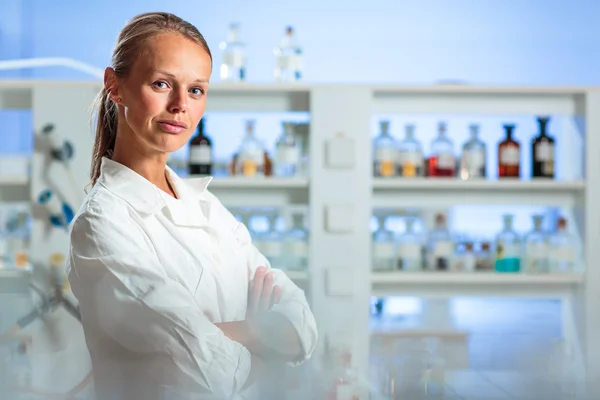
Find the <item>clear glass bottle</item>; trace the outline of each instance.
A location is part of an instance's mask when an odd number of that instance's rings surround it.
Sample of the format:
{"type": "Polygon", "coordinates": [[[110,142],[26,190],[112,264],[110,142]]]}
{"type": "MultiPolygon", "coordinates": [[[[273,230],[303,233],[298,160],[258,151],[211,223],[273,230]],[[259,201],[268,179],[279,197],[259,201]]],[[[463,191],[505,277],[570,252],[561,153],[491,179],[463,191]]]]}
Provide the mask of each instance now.
{"type": "Polygon", "coordinates": [[[246,80],[246,73],[245,46],[240,39],[240,23],[232,23],[229,27],[226,41],[221,42],[219,46],[222,53],[222,62],[220,66],[220,77],[222,81],[240,82],[246,80]]]}
{"type": "Polygon", "coordinates": [[[389,132],[389,121],[380,121],[380,133],[373,141],[373,154],[374,176],[379,177],[388,177],[396,175],[396,165],[397,155],[396,142],[389,132]]]}
{"type": "Polygon", "coordinates": [[[549,237],[550,255],[550,270],[557,273],[564,272],[573,272],[575,268],[577,260],[577,244],[574,236],[569,233],[567,227],[567,219],[561,216],[557,221],[556,232],[549,237]]]}
{"type": "Polygon", "coordinates": [[[281,268],[283,261],[282,259],[284,255],[283,251],[284,247],[284,237],[276,228],[276,224],[279,217],[278,213],[274,212],[267,213],[268,223],[268,229],[263,232],[260,237],[261,249],[262,254],[266,257],[274,268],[281,268]]]}
{"type": "Polygon", "coordinates": [[[533,230],[525,236],[524,240],[525,244],[525,272],[532,273],[545,273],[549,272],[549,259],[548,236],[542,231],[543,219],[543,215],[533,215],[533,230]]]}
{"type": "Polygon", "coordinates": [[[275,79],[278,81],[284,81],[291,82],[300,80],[302,76],[302,50],[296,40],[293,27],[289,26],[285,29],[285,33],[281,40],[279,46],[274,51],[276,58],[275,79]]]}
{"type": "Polygon", "coordinates": [[[299,150],[294,132],[294,122],[282,122],[282,133],[276,142],[275,157],[275,175],[282,177],[292,177],[297,175],[299,171],[299,150]]]}
{"type": "Polygon", "coordinates": [[[486,146],[484,142],[479,139],[479,126],[474,124],[469,126],[470,135],[470,139],[463,145],[460,166],[460,178],[464,180],[475,179],[481,179],[486,177],[486,146]]]}
{"type": "Polygon", "coordinates": [[[462,256],[462,261],[461,265],[462,267],[462,271],[467,272],[475,272],[477,268],[477,256],[474,250],[474,243],[468,240],[465,244],[465,250],[462,256]]]}
{"type": "Polygon", "coordinates": [[[406,231],[398,236],[397,257],[397,268],[400,270],[409,272],[422,271],[423,266],[421,241],[419,237],[414,231],[414,221],[411,217],[406,220],[406,231]]]}
{"type": "Polygon", "coordinates": [[[246,123],[246,134],[243,140],[239,151],[237,155],[236,166],[236,173],[245,177],[259,177],[265,175],[265,151],[263,145],[255,136],[255,120],[248,120],[246,123]]]}
{"type": "Polygon", "coordinates": [[[416,139],[414,134],[415,130],[415,126],[411,124],[407,124],[405,127],[405,138],[398,143],[398,175],[404,177],[419,177],[423,176],[423,151],[421,143],[416,139]]]}
{"type": "Polygon", "coordinates": [[[352,354],[349,346],[338,346],[336,347],[327,349],[326,358],[326,387],[325,399],[329,400],[358,400],[358,370],[352,365],[352,354]]]}
{"type": "Polygon", "coordinates": [[[452,177],[456,176],[456,162],[454,152],[453,143],[446,135],[447,128],[445,122],[440,122],[438,125],[438,136],[431,142],[431,154],[428,160],[427,175],[433,177],[452,177]]]}
{"type": "Polygon", "coordinates": [[[554,178],[555,174],[555,139],[547,134],[547,125],[549,121],[550,117],[538,117],[537,120],[539,127],[539,135],[533,138],[531,148],[532,170],[532,178],[554,178]]]}
{"type": "Polygon", "coordinates": [[[428,248],[429,254],[428,269],[434,271],[445,271],[449,270],[453,253],[455,249],[455,245],[447,226],[447,220],[445,215],[441,213],[437,213],[435,216],[435,222],[434,229],[429,233],[428,248]]]}
{"type": "Polygon", "coordinates": [[[521,240],[518,234],[512,229],[513,219],[513,215],[504,215],[504,229],[497,235],[496,242],[496,257],[495,268],[497,272],[520,272],[521,268],[521,240]]]}
{"type": "Polygon", "coordinates": [[[287,262],[286,262],[288,270],[301,271],[308,269],[309,239],[309,234],[305,224],[305,213],[299,211],[292,213],[293,222],[292,227],[287,234],[287,262]]]}
{"type": "Polygon", "coordinates": [[[498,174],[499,178],[520,178],[520,143],[514,139],[513,134],[515,127],[513,124],[506,124],[503,126],[506,133],[506,139],[498,144],[498,174]]]}
{"type": "Polygon", "coordinates": [[[372,248],[373,270],[376,271],[389,271],[393,270],[396,264],[395,251],[395,240],[393,232],[386,229],[386,215],[377,215],[378,225],[377,229],[372,236],[372,248]]]}

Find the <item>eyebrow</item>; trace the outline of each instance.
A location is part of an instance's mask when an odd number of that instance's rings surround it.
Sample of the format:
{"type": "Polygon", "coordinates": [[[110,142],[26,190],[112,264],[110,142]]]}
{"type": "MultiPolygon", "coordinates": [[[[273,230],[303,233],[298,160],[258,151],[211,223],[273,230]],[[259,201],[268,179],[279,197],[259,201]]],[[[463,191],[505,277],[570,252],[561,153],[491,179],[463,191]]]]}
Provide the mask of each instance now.
{"type": "MultiPolygon", "coordinates": [[[[173,74],[163,70],[159,70],[155,69],[151,71],[154,73],[159,73],[168,76],[172,78],[176,78],[177,77],[173,74]]],[[[197,79],[193,81],[195,82],[202,83],[207,83],[210,82],[206,79],[197,79]]]]}

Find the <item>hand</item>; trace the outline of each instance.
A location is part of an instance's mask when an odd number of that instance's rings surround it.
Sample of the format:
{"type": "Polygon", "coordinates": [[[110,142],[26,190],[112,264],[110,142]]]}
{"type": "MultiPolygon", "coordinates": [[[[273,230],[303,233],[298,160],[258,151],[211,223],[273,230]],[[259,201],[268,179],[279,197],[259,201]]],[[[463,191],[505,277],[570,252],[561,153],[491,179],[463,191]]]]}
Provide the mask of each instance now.
{"type": "MultiPolygon", "coordinates": [[[[277,285],[273,285],[273,272],[262,266],[261,266],[256,269],[254,277],[249,283],[247,313],[250,315],[269,311],[273,305],[280,302],[282,293],[281,287],[277,285]]],[[[249,280],[251,275],[249,270],[249,280]]]]}

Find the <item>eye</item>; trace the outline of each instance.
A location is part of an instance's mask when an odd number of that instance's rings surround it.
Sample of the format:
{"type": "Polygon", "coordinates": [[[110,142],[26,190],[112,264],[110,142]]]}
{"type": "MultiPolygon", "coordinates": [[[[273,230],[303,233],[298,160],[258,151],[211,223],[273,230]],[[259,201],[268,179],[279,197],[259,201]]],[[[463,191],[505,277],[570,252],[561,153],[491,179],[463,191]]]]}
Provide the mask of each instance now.
{"type": "Polygon", "coordinates": [[[203,94],[204,94],[204,90],[202,88],[198,87],[190,89],[190,92],[195,95],[199,96],[203,94]]]}
{"type": "Polygon", "coordinates": [[[166,89],[168,88],[168,84],[164,81],[157,81],[153,83],[153,86],[159,89],[166,89]]]}

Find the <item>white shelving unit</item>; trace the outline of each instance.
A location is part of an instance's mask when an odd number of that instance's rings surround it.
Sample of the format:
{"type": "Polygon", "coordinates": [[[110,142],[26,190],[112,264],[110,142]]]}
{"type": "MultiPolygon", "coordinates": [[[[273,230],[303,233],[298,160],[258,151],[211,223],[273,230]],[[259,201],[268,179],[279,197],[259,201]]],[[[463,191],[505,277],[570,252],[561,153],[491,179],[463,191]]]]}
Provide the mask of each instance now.
{"type": "MultiPolygon", "coordinates": [[[[600,374],[600,342],[594,339],[600,330],[600,270],[597,265],[600,255],[600,193],[600,113],[600,89],[584,87],[510,87],[450,85],[418,86],[227,84],[215,83],[208,90],[207,112],[218,111],[254,112],[310,111],[309,179],[266,179],[215,178],[209,187],[228,206],[308,204],[310,208],[310,271],[306,274],[289,273],[294,279],[308,284],[321,335],[351,342],[359,367],[366,373],[369,344],[369,299],[372,294],[393,294],[450,297],[458,295],[552,297],[563,300],[565,334],[585,355],[585,366],[590,377],[600,374]],[[369,221],[373,207],[439,207],[453,204],[527,204],[563,207],[571,210],[584,245],[585,272],[580,275],[546,275],[542,276],[485,274],[371,274],[369,221]],[[585,179],[569,181],[492,181],[464,182],[452,179],[372,179],[370,126],[372,113],[454,113],[510,115],[560,115],[565,117],[560,131],[584,138],[586,154],[578,155],[585,160],[585,179]],[[329,152],[341,141],[351,149],[340,156],[343,162],[337,164],[329,152]]],[[[35,130],[52,121],[60,133],[75,142],[76,158],[72,166],[76,179],[81,185],[66,195],[72,204],[78,204],[88,181],[89,159],[92,140],[89,128],[88,108],[101,82],[0,81],[0,108],[32,108],[35,130]]],[[[45,220],[37,219],[34,227],[33,258],[43,263],[51,252],[68,249],[66,232],[47,232],[45,220]]],[[[46,186],[43,156],[36,153],[33,158],[33,173],[29,188],[32,199],[46,186]]],[[[49,174],[60,178],[61,170],[49,174]]],[[[0,193],[7,185],[0,182],[0,193]]]]}

